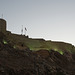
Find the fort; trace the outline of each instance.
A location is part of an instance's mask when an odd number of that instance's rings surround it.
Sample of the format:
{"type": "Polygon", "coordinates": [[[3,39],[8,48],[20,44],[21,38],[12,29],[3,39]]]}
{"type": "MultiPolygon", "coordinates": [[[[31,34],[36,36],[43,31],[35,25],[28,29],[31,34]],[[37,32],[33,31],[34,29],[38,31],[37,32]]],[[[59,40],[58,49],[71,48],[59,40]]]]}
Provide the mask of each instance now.
{"type": "Polygon", "coordinates": [[[14,34],[9,31],[7,31],[7,23],[4,19],[0,19],[0,75],[75,75],[75,47],[73,45],[66,43],[62,42],[48,41],[47,41],[43,39],[37,39],[29,38],[24,35],[22,35],[14,34]]]}
{"type": "MultiPolygon", "coordinates": [[[[39,39],[40,38],[36,39],[30,38],[24,35],[14,34],[7,30],[7,24],[6,20],[5,20],[1,18],[0,19],[0,33],[2,33],[6,36],[3,37],[3,42],[4,40],[8,42],[6,43],[10,43],[8,44],[12,45],[13,48],[19,48],[20,50],[24,50],[29,48],[31,50],[35,50],[35,51],[43,49],[50,50],[52,49],[61,53],[62,53],[62,51],[68,50],[69,51],[73,51],[71,52],[75,51],[75,47],[71,44],[63,42],[58,42],[49,40],[39,39]]],[[[0,36],[1,36],[1,35],[0,34],[0,36]]]]}

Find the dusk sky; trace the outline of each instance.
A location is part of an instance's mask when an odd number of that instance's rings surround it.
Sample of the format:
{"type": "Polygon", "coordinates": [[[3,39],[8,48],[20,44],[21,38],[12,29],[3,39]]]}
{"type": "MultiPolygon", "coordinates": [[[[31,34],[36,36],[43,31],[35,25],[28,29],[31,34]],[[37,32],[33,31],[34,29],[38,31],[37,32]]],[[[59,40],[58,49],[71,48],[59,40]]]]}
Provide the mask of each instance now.
{"type": "Polygon", "coordinates": [[[75,45],[75,0],[0,0],[0,18],[2,18],[2,14],[3,14],[3,18],[7,21],[7,30],[12,32],[13,33],[17,34],[21,34],[22,24],[23,26],[23,28],[27,27],[27,35],[31,38],[44,38],[45,40],[60,41],[70,43],[74,45],[75,45]]]}

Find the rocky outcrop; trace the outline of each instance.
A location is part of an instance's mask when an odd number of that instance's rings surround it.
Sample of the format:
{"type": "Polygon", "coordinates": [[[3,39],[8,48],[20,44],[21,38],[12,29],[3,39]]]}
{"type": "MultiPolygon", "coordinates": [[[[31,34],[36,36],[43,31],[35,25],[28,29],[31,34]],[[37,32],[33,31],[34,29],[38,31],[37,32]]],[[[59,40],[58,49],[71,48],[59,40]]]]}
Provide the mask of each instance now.
{"type": "Polygon", "coordinates": [[[48,50],[37,50],[39,51],[35,51],[32,53],[36,54],[41,57],[45,59],[49,57],[50,54],[48,50]]]}
{"type": "Polygon", "coordinates": [[[40,50],[36,52],[34,52],[28,49],[29,50],[21,50],[12,48],[9,44],[6,44],[6,45],[2,43],[0,43],[0,75],[75,75],[75,57],[73,56],[75,56],[73,53],[72,57],[72,61],[70,58],[70,62],[65,55],[61,55],[61,54],[53,50],[49,51],[45,50],[40,50]]]}

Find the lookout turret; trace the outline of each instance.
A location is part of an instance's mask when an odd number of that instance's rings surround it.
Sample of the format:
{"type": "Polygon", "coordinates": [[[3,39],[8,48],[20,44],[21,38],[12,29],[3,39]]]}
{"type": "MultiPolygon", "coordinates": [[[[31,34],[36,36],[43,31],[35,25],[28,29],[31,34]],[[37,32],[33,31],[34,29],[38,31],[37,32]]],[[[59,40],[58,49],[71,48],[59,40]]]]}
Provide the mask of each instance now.
{"type": "Polygon", "coordinates": [[[1,32],[5,33],[6,31],[6,21],[4,19],[0,19],[0,32],[1,32]]]}

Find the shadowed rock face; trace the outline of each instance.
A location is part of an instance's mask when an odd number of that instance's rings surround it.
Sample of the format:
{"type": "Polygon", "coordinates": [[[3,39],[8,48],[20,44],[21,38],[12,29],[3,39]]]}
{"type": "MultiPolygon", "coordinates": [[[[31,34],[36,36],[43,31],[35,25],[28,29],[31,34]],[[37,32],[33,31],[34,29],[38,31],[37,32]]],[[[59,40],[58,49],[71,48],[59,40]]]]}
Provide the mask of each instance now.
{"type": "Polygon", "coordinates": [[[9,44],[5,45],[2,43],[0,43],[0,75],[75,75],[75,54],[72,55],[71,53],[72,59],[68,60],[70,58],[68,58],[66,53],[66,57],[64,53],[64,55],[62,55],[57,52],[53,50],[50,51],[50,52],[46,50],[40,50],[36,52],[33,52],[28,49],[29,50],[19,50],[12,48],[9,44]]]}
{"type": "Polygon", "coordinates": [[[31,51],[24,43],[24,47],[22,46],[21,48],[21,43],[18,45],[17,43],[18,47],[19,48],[13,48],[13,46],[12,41],[10,44],[9,40],[7,45],[7,43],[3,43],[3,39],[4,39],[8,40],[7,39],[5,35],[1,33],[0,38],[0,75],[75,75],[75,53],[71,53],[67,51],[65,51],[63,55],[62,55],[56,51],[52,50],[49,51],[44,49],[43,51],[43,49],[38,51],[31,51]]]}
{"type": "Polygon", "coordinates": [[[48,50],[40,50],[33,52],[34,53],[41,57],[45,59],[49,57],[50,54],[48,50]]]}

